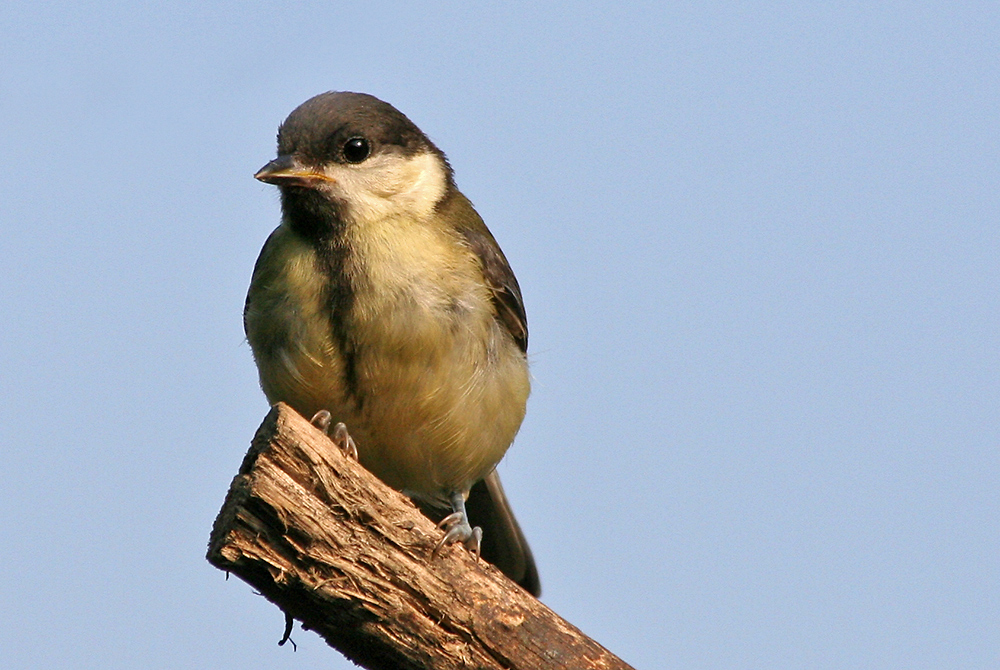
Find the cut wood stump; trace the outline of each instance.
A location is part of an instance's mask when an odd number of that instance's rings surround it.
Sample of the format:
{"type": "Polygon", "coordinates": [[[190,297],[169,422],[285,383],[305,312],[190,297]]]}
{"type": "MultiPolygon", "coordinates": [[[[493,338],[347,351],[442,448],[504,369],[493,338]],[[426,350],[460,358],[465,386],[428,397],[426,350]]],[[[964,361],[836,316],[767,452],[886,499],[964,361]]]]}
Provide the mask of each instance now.
{"type": "Polygon", "coordinates": [[[402,494],[392,489],[340,451],[327,436],[286,405],[278,403],[265,418],[231,486],[212,531],[207,560],[246,581],[306,629],[314,630],[351,660],[371,670],[484,669],[626,669],[631,667],[575,628],[484,561],[479,561],[459,544],[444,549],[433,559],[432,549],[443,533],[402,494]]]}

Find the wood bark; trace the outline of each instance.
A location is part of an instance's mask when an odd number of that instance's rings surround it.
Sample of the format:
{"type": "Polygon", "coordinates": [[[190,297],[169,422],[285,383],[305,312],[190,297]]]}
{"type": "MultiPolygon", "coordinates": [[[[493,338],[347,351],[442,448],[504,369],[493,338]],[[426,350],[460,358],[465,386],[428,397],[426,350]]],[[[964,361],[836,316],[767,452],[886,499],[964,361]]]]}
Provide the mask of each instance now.
{"type": "Polygon", "coordinates": [[[341,452],[328,437],[287,406],[278,403],[265,418],[231,486],[212,531],[207,559],[215,566],[242,578],[306,628],[315,631],[351,660],[369,669],[553,669],[625,669],[629,666],[572,626],[484,561],[480,561],[459,545],[443,548],[435,558],[430,555],[442,532],[409,501],[341,452]]]}

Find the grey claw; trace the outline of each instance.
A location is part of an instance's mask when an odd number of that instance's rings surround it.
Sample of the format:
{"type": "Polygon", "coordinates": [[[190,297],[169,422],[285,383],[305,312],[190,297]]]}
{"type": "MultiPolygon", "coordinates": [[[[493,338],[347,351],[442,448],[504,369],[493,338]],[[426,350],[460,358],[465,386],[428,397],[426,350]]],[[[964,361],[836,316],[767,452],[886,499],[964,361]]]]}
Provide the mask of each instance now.
{"type": "Polygon", "coordinates": [[[332,437],[333,442],[344,452],[347,457],[357,461],[358,459],[358,453],[355,441],[348,432],[346,425],[342,422],[338,422],[334,427],[332,437]]]}
{"type": "Polygon", "coordinates": [[[332,415],[328,410],[322,409],[315,413],[310,422],[314,426],[322,431],[329,436],[334,443],[350,458],[356,461],[358,460],[358,454],[356,444],[353,438],[349,434],[345,424],[339,421],[333,428],[332,433],[330,427],[332,420],[332,415]]]}
{"type": "Polygon", "coordinates": [[[480,556],[481,542],[483,534],[481,527],[471,527],[464,512],[454,512],[443,519],[437,526],[445,530],[445,534],[438,542],[432,552],[432,557],[436,557],[440,550],[445,546],[456,543],[461,543],[468,550],[473,553],[478,561],[480,556]]]}
{"type": "Polygon", "coordinates": [[[329,429],[332,419],[331,413],[327,410],[323,409],[314,414],[310,421],[312,425],[325,433],[329,435],[329,429]]]}
{"type": "Polygon", "coordinates": [[[437,525],[438,528],[449,530],[458,524],[461,524],[465,517],[465,515],[461,512],[453,512],[442,519],[437,525]]]}
{"type": "Polygon", "coordinates": [[[477,562],[480,558],[481,543],[483,535],[482,527],[473,527],[473,533],[471,538],[465,542],[465,547],[474,554],[477,562]]]}

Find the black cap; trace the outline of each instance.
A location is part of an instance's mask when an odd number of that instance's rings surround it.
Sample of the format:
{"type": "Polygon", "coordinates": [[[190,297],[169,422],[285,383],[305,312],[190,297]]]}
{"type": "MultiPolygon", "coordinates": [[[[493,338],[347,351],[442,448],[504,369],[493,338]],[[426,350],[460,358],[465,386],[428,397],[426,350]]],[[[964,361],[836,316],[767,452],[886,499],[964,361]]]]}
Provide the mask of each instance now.
{"type": "Polygon", "coordinates": [[[346,142],[359,137],[367,141],[372,155],[389,151],[408,156],[429,152],[437,153],[444,160],[444,155],[415,124],[393,106],[368,94],[348,92],[327,92],[309,99],[293,111],[278,129],[278,156],[295,156],[301,163],[317,165],[333,162],[348,162],[343,153],[346,142]]]}

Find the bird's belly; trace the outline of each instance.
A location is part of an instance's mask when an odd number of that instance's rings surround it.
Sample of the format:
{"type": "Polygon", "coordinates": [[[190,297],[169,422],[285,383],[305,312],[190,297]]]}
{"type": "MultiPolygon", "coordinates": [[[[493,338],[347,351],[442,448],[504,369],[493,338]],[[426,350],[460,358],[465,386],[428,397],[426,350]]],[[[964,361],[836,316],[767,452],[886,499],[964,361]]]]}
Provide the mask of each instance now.
{"type": "Polygon", "coordinates": [[[445,339],[430,351],[420,347],[396,349],[364,347],[355,353],[353,382],[348,385],[343,358],[325,347],[302,342],[279,350],[275,359],[263,365],[272,372],[264,375],[266,393],[272,402],[286,401],[308,418],[322,408],[330,411],[334,421],[344,421],[355,440],[361,463],[389,485],[422,499],[444,502],[451,491],[463,491],[490,472],[501,459],[517,433],[524,416],[530,378],[523,356],[512,346],[490,353],[457,337],[445,339]]]}
{"type": "Polygon", "coordinates": [[[447,284],[438,277],[429,278],[398,261],[405,250],[393,249],[392,262],[370,263],[369,267],[384,268],[380,275],[355,271],[353,308],[334,314],[323,304],[319,273],[304,271],[316,264],[313,251],[279,228],[280,237],[270,251],[282,262],[266,265],[281,270],[254,278],[254,296],[246,312],[248,335],[259,368],[262,387],[271,403],[284,401],[308,418],[322,408],[330,411],[334,422],[343,421],[356,441],[361,463],[391,486],[429,501],[445,501],[451,492],[464,491],[491,471],[511,444],[523,420],[530,384],[525,356],[496,320],[487,290],[469,274],[447,284]]]}
{"type": "Polygon", "coordinates": [[[451,237],[432,228],[400,219],[383,221],[377,228],[353,230],[352,247],[359,262],[353,266],[354,306],[345,323],[354,343],[353,377],[360,402],[353,422],[366,436],[367,446],[358,438],[359,457],[366,466],[386,482],[419,498],[445,500],[451,492],[464,491],[491,471],[513,441],[523,419],[530,386],[525,355],[496,319],[491,294],[484,282],[479,261],[451,237]]]}
{"type": "Polygon", "coordinates": [[[523,356],[511,345],[508,350],[484,352],[478,343],[464,342],[462,337],[445,338],[433,352],[369,352],[358,361],[358,379],[365,399],[354,420],[367,445],[358,437],[359,456],[363,464],[387,483],[419,498],[445,501],[450,492],[463,491],[490,472],[501,459],[517,433],[524,416],[529,387],[529,377],[523,356]]]}

